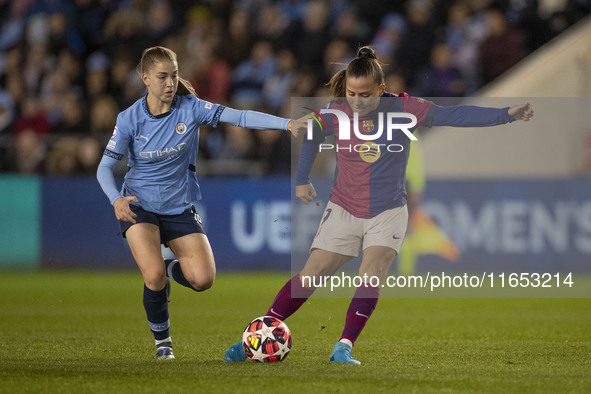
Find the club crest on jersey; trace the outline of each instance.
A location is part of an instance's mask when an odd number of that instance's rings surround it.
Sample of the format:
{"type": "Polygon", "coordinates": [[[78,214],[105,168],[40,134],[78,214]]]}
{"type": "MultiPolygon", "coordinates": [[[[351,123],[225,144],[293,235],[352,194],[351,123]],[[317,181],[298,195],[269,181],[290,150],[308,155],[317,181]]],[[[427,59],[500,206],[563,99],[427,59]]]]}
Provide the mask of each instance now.
{"type": "Polygon", "coordinates": [[[182,123],[177,123],[177,126],[176,124],[175,129],[176,133],[181,135],[185,133],[187,131],[187,127],[186,124],[182,123]]]}
{"type": "Polygon", "coordinates": [[[374,125],[373,120],[363,120],[362,123],[362,130],[368,133],[373,131],[374,129],[374,125]]]}

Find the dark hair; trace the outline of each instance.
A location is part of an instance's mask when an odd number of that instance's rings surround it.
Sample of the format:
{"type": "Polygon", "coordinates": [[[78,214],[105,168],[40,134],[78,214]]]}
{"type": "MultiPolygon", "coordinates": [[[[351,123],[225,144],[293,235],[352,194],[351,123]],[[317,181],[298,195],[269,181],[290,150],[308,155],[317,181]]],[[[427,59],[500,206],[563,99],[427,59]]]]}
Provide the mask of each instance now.
{"type": "Polygon", "coordinates": [[[376,84],[381,85],[385,83],[385,75],[381,64],[378,60],[374,50],[370,46],[365,46],[358,49],[356,58],[355,58],[348,64],[346,69],[340,71],[335,74],[326,85],[329,87],[331,97],[346,97],[346,78],[353,77],[355,78],[369,76],[373,79],[376,84]]]}
{"type": "MultiPolygon", "coordinates": [[[[160,46],[156,46],[145,49],[143,52],[141,59],[137,67],[138,73],[142,74],[154,67],[155,63],[164,61],[177,62],[177,57],[175,52],[167,48],[160,46]]],[[[182,95],[187,95],[191,94],[198,97],[196,92],[191,83],[179,76],[178,81],[177,94],[182,95]]]]}

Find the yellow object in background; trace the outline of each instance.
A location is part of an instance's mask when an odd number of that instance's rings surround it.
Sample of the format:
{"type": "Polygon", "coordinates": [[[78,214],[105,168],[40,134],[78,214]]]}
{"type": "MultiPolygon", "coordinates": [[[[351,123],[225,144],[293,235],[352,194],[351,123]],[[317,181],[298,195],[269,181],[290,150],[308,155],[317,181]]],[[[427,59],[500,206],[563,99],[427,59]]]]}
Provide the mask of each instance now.
{"type": "Polygon", "coordinates": [[[420,206],[426,184],[426,180],[421,149],[418,142],[412,141],[407,170],[407,185],[409,216],[409,224],[406,237],[397,259],[398,265],[398,275],[409,275],[415,273],[418,257],[422,255],[434,254],[453,262],[459,259],[460,253],[457,247],[420,206]]]}

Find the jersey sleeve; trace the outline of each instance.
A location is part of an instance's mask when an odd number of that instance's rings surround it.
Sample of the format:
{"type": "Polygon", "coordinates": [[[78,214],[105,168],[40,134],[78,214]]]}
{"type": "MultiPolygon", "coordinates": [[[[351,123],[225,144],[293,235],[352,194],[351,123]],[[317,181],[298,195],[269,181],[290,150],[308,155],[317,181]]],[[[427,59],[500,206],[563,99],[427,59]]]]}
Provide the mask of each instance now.
{"type": "Polygon", "coordinates": [[[108,142],[101,161],[97,170],[97,179],[103,191],[107,196],[112,205],[121,196],[120,192],[117,188],[113,173],[113,169],[118,162],[123,158],[128,148],[129,142],[131,138],[131,130],[129,127],[130,122],[127,121],[124,112],[118,115],[116,124],[113,133],[108,142]]]}
{"type": "MultiPolygon", "coordinates": [[[[304,138],[300,152],[296,173],[296,186],[308,184],[310,183],[309,175],[312,169],[316,157],[319,151],[319,147],[322,142],[324,142],[327,136],[333,134],[335,125],[334,120],[334,115],[330,114],[315,114],[316,116],[311,121],[311,134],[307,132],[304,138]]],[[[330,108],[330,104],[324,107],[326,108],[330,108]]]]}
{"type": "Polygon", "coordinates": [[[308,184],[310,183],[309,175],[311,171],[316,157],[318,153],[318,150],[320,143],[313,140],[307,140],[305,139],[303,143],[301,148],[297,167],[296,172],[296,186],[308,184]]]}
{"type": "Polygon", "coordinates": [[[121,160],[127,151],[131,137],[131,131],[130,122],[128,122],[124,113],[118,115],[116,124],[113,133],[108,142],[103,155],[113,158],[117,160],[121,160]]]}
{"type": "Polygon", "coordinates": [[[118,162],[115,158],[105,155],[104,155],[98,167],[97,172],[97,179],[103,191],[110,201],[112,206],[116,200],[122,196],[120,192],[117,187],[115,179],[113,173],[113,169],[118,162]]]}
{"type": "Polygon", "coordinates": [[[433,102],[421,98],[410,96],[402,96],[401,99],[402,108],[403,112],[411,113],[416,116],[417,120],[416,128],[422,125],[430,125],[433,109],[432,111],[433,102]]]}
{"type": "Polygon", "coordinates": [[[508,114],[509,107],[501,108],[493,108],[467,105],[453,106],[441,106],[433,105],[433,112],[431,124],[433,126],[477,127],[493,126],[513,122],[515,119],[508,114]]]}
{"type": "Polygon", "coordinates": [[[222,111],[219,121],[237,126],[253,129],[274,129],[287,130],[290,119],[283,118],[261,112],[249,110],[238,110],[225,107],[222,111]]]}
{"type": "Polygon", "coordinates": [[[220,120],[221,115],[225,107],[219,104],[212,103],[195,97],[191,95],[189,96],[185,96],[194,101],[194,110],[197,115],[197,121],[199,125],[208,125],[215,128],[218,127],[220,120]]]}

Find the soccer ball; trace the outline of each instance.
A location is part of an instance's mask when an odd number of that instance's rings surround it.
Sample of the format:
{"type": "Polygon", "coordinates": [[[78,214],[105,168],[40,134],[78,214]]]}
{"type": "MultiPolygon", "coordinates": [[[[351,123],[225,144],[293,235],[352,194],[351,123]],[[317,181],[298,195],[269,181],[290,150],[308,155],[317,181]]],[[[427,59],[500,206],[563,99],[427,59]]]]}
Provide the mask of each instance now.
{"type": "Polygon", "coordinates": [[[283,321],[271,316],[263,316],[255,319],[248,324],[243,334],[242,345],[247,357],[254,362],[263,362],[270,363],[279,362],[285,359],[290,352],[292,341],[292,337],[289,329],[283,321]]]}

